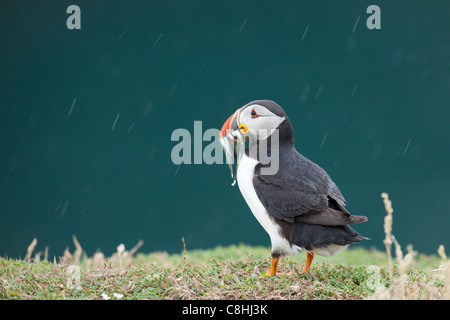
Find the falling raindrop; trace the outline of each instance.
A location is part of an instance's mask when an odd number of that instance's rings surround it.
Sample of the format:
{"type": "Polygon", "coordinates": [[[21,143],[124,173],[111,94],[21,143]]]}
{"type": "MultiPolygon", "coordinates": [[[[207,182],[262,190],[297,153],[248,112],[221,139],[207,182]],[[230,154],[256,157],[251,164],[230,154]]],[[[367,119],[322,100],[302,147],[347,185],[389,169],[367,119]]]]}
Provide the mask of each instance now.
{"type": "Polygon", "coordinates": [[[118,119],[120,115],[120,113],[118,113],[112,126],[112,129],[110,130],[114,130],[115,127],[118,119]]]}
{"type": "Polygon", "coordinates": [[[18,164],[17,160],[13,165],[11,169],[10,170],[11,172],[14,171],[18,164]]]}
{"type": "Polygon", "coordinates": [[[151,101],[149,101],[143,111],[143,115],[146,116],[148,116],[149,115],[151,111],[153,106],[153,102],[151,101]]]}
{"type": "Polygon", "coordinates": [[[352,32],[353,34],[357,26],[360,19],[359,15],[356,21],[352,30],[352,32]]]}
{"type": "Polygon", "coordinates": [[[327,137],[328,133],[329,132],[326,132],[320,145],[320,148],[322,148],[327,137]]]}
{"type": "Polygon", "coordinates": [[[154,44],[154,46],[156,46],[163,34],[164,33],[160,33],[160,34],[154,44]]]}
{"type": "Polygon", "coordinates": [[[62,205],[62,203],[59,203],[55,210],[55,212],[56,214],[62,205]]]}
{"type": "Polygon", "coordinates": [[[311,86],[308,84],[307,84],[304,89],[303,91],[300,99],[301,103],[304,103],[307,99],[308,96],[311,89],[311,86]]]}
{"type": "Polygon", "coordinates": [[[118,39],[120,40],[126,32],[126,27],[125,29],[121,34],[118,39]]]}
{"type": "Polygon", "coordinates": [[[239,30],[239,32],[241,32],[245,26],[248,20],[249,19],[245,19],[241,26],[239,30]]]}
{"type": "Polygon", "coordinates": [[[321,93],[323,88],[323,84],[321,84],[318,89],[316,93],[315,98],[318,99],[321,93]]]}
{"type": "Polygon", "coordinates": [[[66,200],[63,206],[60,217],[62,217],[60,218],[64,217],[68,206],[69,202],[70,201],[66,200]]]}
{"type": "Polygon", "coordinates": [[[358,88],[358,86],[356,83],[351,94],[352,98],[354,96],[358,88]]]}
{"type": "Polygon", "coordinates": [[[169,97],[173,97],[175,94],[177,90],[178,86],[175,84],[174,84],[171,89],[168,95],[169,97]]]}
{"type": "Polygon", "coordinates": [[[411,142],[411,140],[410,138],[407,144],[403,153],[404,154],[406,154],[408,148],[411,142]]]}
{"type": "Polygon", "coordinates": [[[133,122],[127,132],[128,135],[134,126],[135,122],[133,122]]]}
{"type": "Polygon", "coordinates": [[[303,41],[309,29],[309,25],[308,24],[302,36],[301,40],[303,41]]]}
{"type": "Polygon", "coordinates": [[[76,103],[77,99],[78,98],[74,98],[74,99],[68,113],[68,116],[71,116],[71,114],[76,103]]]}

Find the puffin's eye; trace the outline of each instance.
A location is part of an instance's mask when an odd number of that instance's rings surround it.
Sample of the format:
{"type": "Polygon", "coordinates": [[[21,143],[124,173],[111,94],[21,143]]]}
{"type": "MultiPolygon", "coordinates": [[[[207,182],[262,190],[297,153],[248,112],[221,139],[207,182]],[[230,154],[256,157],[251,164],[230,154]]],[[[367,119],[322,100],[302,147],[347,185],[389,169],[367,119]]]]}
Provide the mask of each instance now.
{"type": "Polygon", "coordinates": [[[258,117],[258,114],[255,110],[254,108],[251,112],[251,117],[254,118],[258,117]]]}

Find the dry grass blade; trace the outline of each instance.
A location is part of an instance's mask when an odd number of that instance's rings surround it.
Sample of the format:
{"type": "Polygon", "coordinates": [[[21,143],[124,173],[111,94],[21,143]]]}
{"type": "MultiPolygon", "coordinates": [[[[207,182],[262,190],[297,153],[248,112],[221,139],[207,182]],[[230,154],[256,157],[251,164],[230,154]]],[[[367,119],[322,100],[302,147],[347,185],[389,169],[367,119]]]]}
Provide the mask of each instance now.
{"type": "Polygon", "coordinates": [[[131,263],[131,258],[134,253],[143,245],[143,240],[141,240],[129,251],[125,250],[125,246],[124,244],[120,244],[117,248],[117,252],[112,255],[110,259],[111,262],[113,266],[117,267],[122,268],[126,265],[130,265],[131,263]]]}
{"type": "Polygon", "coordinates": [[[437,252],[440,257],[441,257],[442,261],[440,266],[439,269],[435,270],[435,277],[439,282],[439,280],[443,282],[442,299],[446,300],[450,300],[450,262],[447,258],[447,256],[445,253],[445,249],[443,245],[440,245],[437,252]]]}
{"type": "Polygon", "coordinates": [[[445,253],[445,249],[444,245],[441,244],[438,249],[438,254],[441,258],[443,263],[447,261],[447,255],[445,253]]]}
{"type": "Polygon", "coordinates": [[[386,299],[395,300],[406,299],[410,300],[423,299],[448,299],[450,295],[450,279],[449,264],[442,245],[439,247],[438,252],[442,259],[441,268],[433,271],[439,271],[432,274],[427,274],[414,278],[408,275],[411,266],[417,253],[412,249],[412,245],[407,245],[407,254],[404,255],[400,245],[392,233],[392,227],[393,223],[392,214],[393,213],[392,204],[387,193],[381,193],[387,214],[384,220],[384,224],[385,238],[383,242],[385,243],[390,277],[390,284],[388,287],[380,286],[369,299],[386,299]],[[394,277],[394,271],[391,254],[391,245],[394,244],[397,264],[398,277],[394,277]]]}
{"type": "Polygon", "coordinates": [[[181,238],[183,245],[184,261],[186,265],[187,263],[187,257],[186,250],[186,246],[185,241],[183,236],[182,239],[181,238]]]}
{"type": "Polygon", "coordinates": [[[80,262],[80,260],[82,253],[82,248],[75,235],[73,235],[72,238],[75,245],[76,249],[73,255],[72,260],[72,264],[76,264],[77,266],[80,262]]]}
{"type": "Polygon", "coordinates": [[[389,196],[387,193],[383,192],[381,195],[387,214],[384,219],[384,226],[385,238],[383,242],[385,245],[387,254],[389,269],[391,273],[392,269],[392,259],[391,248],[393,235],[392,234],[393,217],[392,216],[393,211],[392,204],[391,200],[389,200],[389,196]]]}
{"type": "Polygon", "coordinates": [[[30,245],[29,245],[27,249],[27,253],[24,260],[28,262],[30,262],[31,258],[31,256],[37,244],[37,238],[34,238],[30,245]]]}

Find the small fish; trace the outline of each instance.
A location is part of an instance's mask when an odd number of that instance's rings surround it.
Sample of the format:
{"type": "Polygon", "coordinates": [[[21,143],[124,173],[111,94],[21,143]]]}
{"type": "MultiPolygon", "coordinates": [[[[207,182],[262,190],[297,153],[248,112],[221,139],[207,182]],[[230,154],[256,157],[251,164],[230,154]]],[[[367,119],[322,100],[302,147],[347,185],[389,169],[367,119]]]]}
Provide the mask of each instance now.
{"type": "Polygon", "coordinates": [[[234,186],[236,182],[239,163],[245,151],[245,140],[240,131],[236,130],[229,133],[220,140],[220,142],[224,150],[226,161],[230,169],[232,180],[233,178],[232,186],[234,186]]]}

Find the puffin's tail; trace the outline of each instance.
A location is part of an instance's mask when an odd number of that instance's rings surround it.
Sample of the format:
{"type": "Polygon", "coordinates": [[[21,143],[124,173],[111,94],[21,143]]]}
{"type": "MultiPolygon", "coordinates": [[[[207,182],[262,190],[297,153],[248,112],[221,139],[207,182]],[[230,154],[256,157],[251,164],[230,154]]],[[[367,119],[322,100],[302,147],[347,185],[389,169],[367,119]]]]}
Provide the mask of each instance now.
{"type": "Polygon", "coordinates": [[[351,221],[349,224],[357,224],[365,222],[369,221],[368,220],[366,216],[358,216],[352,215],[349,217],[351,221]]]}
{"type": "Polygon", "coordinates": [[[324,248],[325,249],[331,245],[343,246],[344,247],[351,244],[359,242],[362,240],[371,240],[363,236],[348,225],[340,226],[328,226],[308,224],[296,222],[292,231],[290,241],[294,244],[309,251],[316,249],[324,248]]]}

